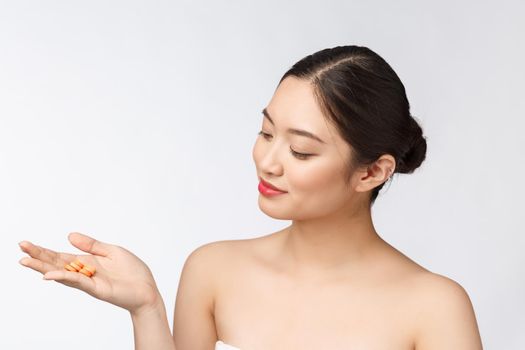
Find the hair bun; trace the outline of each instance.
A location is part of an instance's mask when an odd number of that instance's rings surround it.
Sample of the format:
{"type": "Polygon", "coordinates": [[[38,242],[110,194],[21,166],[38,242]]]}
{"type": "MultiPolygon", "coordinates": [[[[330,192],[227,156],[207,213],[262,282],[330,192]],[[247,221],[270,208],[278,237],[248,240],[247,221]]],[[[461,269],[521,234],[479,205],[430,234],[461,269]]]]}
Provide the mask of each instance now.
{"type": "Polygon", "coordinates": [[[410,120],[410,128],[409,133],[407,139],[409,139],[408,148],[406,152],[399,157],[398,165],[396,168],[397,172],[402,173],[411,173],[420,166],[423,161],[425,160],[427,147],[426,139],[423,135],[422,129],[418,122],[411,115],[410,120]]]}

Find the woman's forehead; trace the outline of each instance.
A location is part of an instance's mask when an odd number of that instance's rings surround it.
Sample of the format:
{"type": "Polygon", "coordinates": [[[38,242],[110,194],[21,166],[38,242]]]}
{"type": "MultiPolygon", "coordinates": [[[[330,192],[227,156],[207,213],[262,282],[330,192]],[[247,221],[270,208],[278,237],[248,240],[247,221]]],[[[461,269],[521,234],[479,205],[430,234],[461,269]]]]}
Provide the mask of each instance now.
{"type": "Polygon", "coordinates": [[[284,130],[290,128],[306,130],[316,135],[328,144],[340,143],[342,141],[335,128],[327,119],[323,114],[315,95],[313,87],[309,81],[293,77],[287,77],[281,83],[276,90],[269,104],[264,110],[274,122],[275,126],[284,130]]]}

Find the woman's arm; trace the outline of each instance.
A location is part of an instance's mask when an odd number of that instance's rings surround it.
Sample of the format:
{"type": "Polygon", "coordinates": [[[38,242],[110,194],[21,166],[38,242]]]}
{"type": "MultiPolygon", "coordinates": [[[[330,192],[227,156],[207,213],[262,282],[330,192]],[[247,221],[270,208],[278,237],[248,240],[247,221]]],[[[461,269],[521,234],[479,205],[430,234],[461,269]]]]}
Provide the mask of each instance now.
{"type": "Polygon", "coordinates": [[[214,302],[217,291],[217,279],[224,277],[224,260],[228,260],[228,252],[224,249],[226,245],[219,242],[212,242],[199,247],[192,252],[187,259],[182,270],[175,305],[173,327],[173,336],[177,350],[209,350],[214,348],[217,340],[217,335],[214,317],[214,302]]]}
{"type": "Polygon", "coordinates": [[[225,257],[224,244],[217,242],[212,242],[199,247],[192,252],[186,260],[181,273],[175,304],[173,324],[173,335],[171,334],[162,297],[158,296],[157,302],[153,307],[148,307],[131,314],[134,330],[135,350],[206,350],[213,349],[217,340],[216,328],[213,314],[216,279],[221,270],[220,263],[225,257]]]}
{"type": "Polygon", "coordinates": [[[153,306],[139,310],[130,313],[133,325],[135,350],[149,350],[153,349],[158,350],[176,350],[173,337],[172,336],[167,318],[165,306],[162,298],[159,294],[158,302],[153,306]]]}

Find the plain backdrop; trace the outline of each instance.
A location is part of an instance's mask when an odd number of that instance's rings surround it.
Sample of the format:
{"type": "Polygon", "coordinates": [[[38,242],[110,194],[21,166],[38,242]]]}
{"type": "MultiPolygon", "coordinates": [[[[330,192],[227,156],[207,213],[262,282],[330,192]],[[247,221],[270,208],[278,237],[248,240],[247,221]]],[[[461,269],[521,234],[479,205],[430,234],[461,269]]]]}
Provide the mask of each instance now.
{"type": "Polygon", "coordinates": [[[25,239],[55,250],[82,253],[68,243],[67,234],[75,230],[131,250],[151,267],[166,304],[170,326],[181,269],[187,256],[200,245],[217,240],[254,238],[287,227],[291,222],[270,218],[258,209],[257,177],[251,154],[262,120],[261,109],[267,105],[281,76],[295,61],[324,48],[351,44],[367,46],[383,57],[397,72],[405,86],[413,115],[419,119],[428,142],[427,160],[412,175],[396,175],[392,184],[383,188],[372,210],[375,227],[384,239],[425,268],[453,279],[467,290],[474,306],[485,349],[519,350],[525,348],[525,264],[523,160],[525,29],[523,1],[206,1],[1,1],[0,16],[0,239],[2,270],[0,313],[1,349],[133,349],[132,323],[127,311],[53,281],[42,281],[41,274],[20,265],[18,242],[25,239]]]}

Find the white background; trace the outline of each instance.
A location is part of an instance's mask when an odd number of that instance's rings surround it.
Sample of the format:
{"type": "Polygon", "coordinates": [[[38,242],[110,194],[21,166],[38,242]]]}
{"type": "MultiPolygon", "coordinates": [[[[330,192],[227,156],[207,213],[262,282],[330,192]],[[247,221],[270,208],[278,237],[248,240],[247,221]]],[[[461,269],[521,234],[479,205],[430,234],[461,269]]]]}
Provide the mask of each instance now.
{"type": "Polygon", "coordinates": [[[170,325],[181,268],[190,251],[210,241],[259,237],[288,225],[290,221],[274,220],[259,210],[256,171],[250,154],[262,121],[261,110],[269,101],[282,74],[302,57],[327,47],[352,44],[368,46],[390,63],[405,85],[414,116],[420,119],[428,142],[427,161],[412,175],[396,175],[391,186],[385,186],[373,208],[374,224],[383,238],[427,269],[454,279],[468,291],[475,309],[485,349],[519,350],[525,347],[525,264],[523,160],[525,30],[524,5],[518,1],[269,1],[259,2],[231,1],[1,1],[0,13],[0,239],[2,270],[0,309],[1,349],[133,349],[132,323],[126,311],[53,281],[43,281],[40,274],[17,263],[24,255],[16,244],[24,239],[57,250],[81,253],[67,242],[67,233],[78,230],[106,242],[122,245],[143,259],[151,267],[166,303],[170,325]]]}

